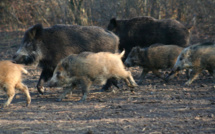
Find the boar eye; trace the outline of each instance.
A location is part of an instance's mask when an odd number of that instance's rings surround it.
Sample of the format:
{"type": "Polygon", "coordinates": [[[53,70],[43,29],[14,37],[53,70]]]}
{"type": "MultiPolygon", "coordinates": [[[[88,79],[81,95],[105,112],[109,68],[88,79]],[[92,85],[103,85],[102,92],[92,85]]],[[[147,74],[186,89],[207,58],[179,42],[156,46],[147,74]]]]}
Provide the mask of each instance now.
{"type": "Polygon", "coordinates": [[[60,75],[60,72],[57,72],[57,75],[60,75]]]}
{"type": "Polygon", "coordinates": [[[26,46],[27,47],[31,46],[31,43],[27,43],[26,46]]]}
{"type": "Polygon", "coordinates": [[[56,73],[58,78],[62,77],[60,75],[62,74],[59,72],[56,73]]]}

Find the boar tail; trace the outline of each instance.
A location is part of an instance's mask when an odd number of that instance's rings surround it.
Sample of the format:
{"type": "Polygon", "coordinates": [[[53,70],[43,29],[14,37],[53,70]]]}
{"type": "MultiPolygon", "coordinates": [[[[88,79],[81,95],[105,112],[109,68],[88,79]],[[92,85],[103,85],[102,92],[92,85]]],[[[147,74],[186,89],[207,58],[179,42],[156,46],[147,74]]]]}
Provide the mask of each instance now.
{"type": "Polygon", "coordinates": [[[22,67],[21,70],[24,74],[28,74],[28,71],[22,67]]]}
{"type": "Polygon", "coordinates": [[[125,50],[123,50],[119,55],[121,59],[124,55],[125,53],[125,50]]]}

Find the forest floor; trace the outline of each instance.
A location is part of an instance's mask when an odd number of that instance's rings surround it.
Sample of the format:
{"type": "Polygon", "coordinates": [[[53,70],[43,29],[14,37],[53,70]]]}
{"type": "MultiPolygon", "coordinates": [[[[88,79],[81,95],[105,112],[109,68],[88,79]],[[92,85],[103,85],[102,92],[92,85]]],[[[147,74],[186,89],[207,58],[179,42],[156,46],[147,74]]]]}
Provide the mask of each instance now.
{"type": "MultiPolygon", "coordinates": [[[[57,102],[55,101],[62,92],[62,88],[46,88],[46,91],[44,95],[39,95],[37,91],[36,86],[41,71],[39,68],[27,67],[25,68],[29,71],[29,75],[23,75],[23,81],[29,88],[32,98],[32,102],[29,107],[25,107],[25,97],[21,92],[17,91],[14,99],[9,107],[0,110],[0,133],[9,134],[14,133],[35,134],[54,133],[91,134],[132,134],[145,133],[150,134],[181,133],[203,133],[215,133],[215,87],[212,77],[207,73],[201,74],[198,79],[189,86],[183,86],[187,79],[184,72],[177,77],[166,83],[151,73],[149,73],[140,86],[133,89],[127,87],[125,83],[121,81],[119,84],[119,89],[112,87],[110,92],[99,92],[102,86],[92,86],[86,102],[83,103],[77,102],[81,96],[81,90],[75,90],[72,95],[68,95],[62,102],[57,102]]],[[[1,34],[0,35],[0,56],[1,60],[11,59],[13,54],[17,51],[21,40],[19,33],[1,34]]],[[[137,81],[141,72],[141,68],[136,67],[134,68],[130,68],[135,80],[137,81]]],[[[0,94],[0,103],[3,104],[6,100],[6,94],[2,91],[0,94]]]]}

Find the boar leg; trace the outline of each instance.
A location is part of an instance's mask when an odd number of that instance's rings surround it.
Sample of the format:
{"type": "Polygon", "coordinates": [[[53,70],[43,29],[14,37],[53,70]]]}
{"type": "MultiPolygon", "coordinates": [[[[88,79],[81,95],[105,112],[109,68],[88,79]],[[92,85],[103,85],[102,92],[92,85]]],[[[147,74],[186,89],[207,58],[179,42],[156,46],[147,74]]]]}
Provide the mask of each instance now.
{"type": "Polygon", "coordinates": [[[168,82],[170,80],[168,79],[172,79],[174,76],[176,72],[177,71],[173,71],[173,69],[168,75],[167,77],[166,75],[165,81],[168,82]]]}
{"type": "Polygon", "coordinates": [[[14,87],[10,86],[9,87],[8,86],[6,90],[7,92],[8,100],[6,101],[2,107],[2,109],[5,107],[9,106],[9,105],[13,99],[15,95],[15,91],[14,87]]]}
{"type": "Polygon", "coordinates": [[[215,70],[211,71],[213,72],[212,75],[214,79],[215,77],[215,70]]]}
{"type": "Polygon", "coordinates": [[[215,75],[213,70],[209,69],[208,70],[209,74],[214,77],[215,75]]]}
{"type": "Polygon", "coordinates": [[[113,78],[110,79],[112,84],[117,88],[119,89],[118,83],[117,79],[113,78]]]}
{"type": "Polygon", "coordinates": [[[186,75],[187,79],[189,79],[191,75],[192,69],[186,69],[186,75]]]}
{"type": "Polygon", "coordinates": [[[117,79],[113,78],[109,79],[108,79],[106,83],[102,88],[100,91],[101,92],[106,91],[110,88],[112,84],[119,89],[118,84],[117,86],[118,82],[117,79]]]}
{"type": "Polygon", "coordinates": [[[165,79],[161,76],[160,72],[156,69],[154,69],[152,70],[153,74],[154,74],[158,77],[162,79],[165,79]]]}
{"type": "Polygon", "coordinates": [[[195,79],[197,79],[199,74],[202,70],[197,69],[199,70],[192,69],[194,70],[192,71],[189,79],[189,80],[184,84],[189,86],[195,79]]]}
{"type": "Polygon", "coordinates": [[[80,83],[81,87],[83,96],[82,97],[79,101],[80,102],[82,102],[86,100],[88,92],[89,92],[89,89],[92,84],[92,83],[89,79],[85,78],[84,78],[80,80],[80,83]]]}
{"type": "Polygon", "coordinates": [[[27,85],[26,87],[23,83],[19,82],[16,86],[15,88],[19,89],[21,91],[25,94],[26,98],[26,106],[29,106],[31,102],[31,98],[27,85]]]}
{"type": "Polygon", "coordinates": [[[53,70],[47,69],[43,69],[38,82],[36,88],[37,86],[37,89],[40,94],[44,94],[44,89],[43,84],[49,80],[52,76],[53,74],[53,70]]]}
{"type": "Polygon", "coordinates": [[[213,81],[215,84],[215,70],[213,70],[213,81]]]}
{"type": "Polygon", "coordinates": [[[175,72],[172,71],[167,77],[163,78],[165,82],[169,82],[169,80],[174,78],[175,77],[176,77],[179,72],[180,71],[173,71],[175,72]]]}
{"type": "Polygon", "coordinates": [[[149,71],[147,68],[143,68],[143,70],[139,79],[138,84],[141,84],[146,75],[149,71]]]}
{"type": "Polygon", "coordinates": [[[57,102],[61,102],[62,100],[63,99],[64,99],[67,94],[71,93],[73,88],[76,88],[72,85],[71,87],[65,87],[63,93],[58,97],[60,98],[56,99],[57,102]]]}
{"type": "Polygon", "coordinates": [[[125,71],[127,72],[127,76],[123,78],[126,78],[124,79],[128,86],[131,87],[135,87],[139,85],[134,81],[134,80],[132,76],[130,71],[125,71]]]}

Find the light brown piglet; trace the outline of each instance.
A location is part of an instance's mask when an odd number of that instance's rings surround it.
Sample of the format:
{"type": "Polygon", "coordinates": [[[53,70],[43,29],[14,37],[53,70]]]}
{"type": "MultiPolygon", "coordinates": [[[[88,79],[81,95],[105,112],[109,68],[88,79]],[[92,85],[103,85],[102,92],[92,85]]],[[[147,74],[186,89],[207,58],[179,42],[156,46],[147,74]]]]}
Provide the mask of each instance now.
{"type": "Polygon", "coordinates": [[[3,105],[2,108],[9,106],[9,105],[13,99],[15,95],[15,89],[18,89],[22,91],[26,95],[27,101],[27,107],[31,102],[31,97],[27,86],[22,83],[22,72],[26,74],[28,73],[27,70],[25,70],[23,66],[18,64],[15,64],[10,61],[0,61],[0,85],[1,89],[2,89],[7,93],[8,99],[3,105]]]}

